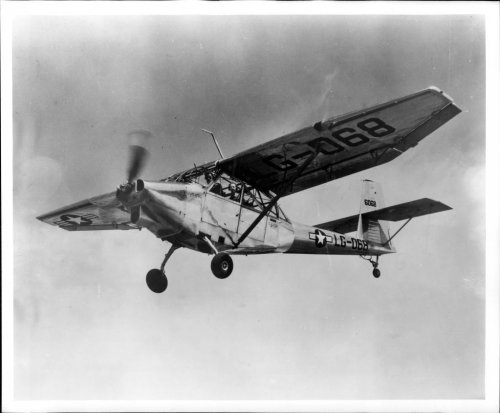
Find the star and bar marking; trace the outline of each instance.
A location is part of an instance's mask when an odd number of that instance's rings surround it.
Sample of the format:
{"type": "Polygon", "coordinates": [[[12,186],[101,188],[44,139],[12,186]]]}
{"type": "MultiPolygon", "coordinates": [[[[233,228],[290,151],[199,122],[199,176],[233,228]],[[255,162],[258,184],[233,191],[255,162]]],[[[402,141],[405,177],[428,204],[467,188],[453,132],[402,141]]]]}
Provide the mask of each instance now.
{"type": "Polygon", "coordinates": [[[331,236],[327,235],[322,231],[318,229],[317,228],[314,232],[310,232],[309,235],[309,239],[315,241],[316,247],[321,248],[327,245],[327,243],[333,243],[333,239],[331,236]]]}
{"type": "Polygon", "coordinates": [[[58,221],[55,221],[55,224],[61,226],[84,226],[92,224],[92,219],[98,218],[98,216],[91,214],[85,214],[81,215],[73,214],[63,214],[58,221]]]}

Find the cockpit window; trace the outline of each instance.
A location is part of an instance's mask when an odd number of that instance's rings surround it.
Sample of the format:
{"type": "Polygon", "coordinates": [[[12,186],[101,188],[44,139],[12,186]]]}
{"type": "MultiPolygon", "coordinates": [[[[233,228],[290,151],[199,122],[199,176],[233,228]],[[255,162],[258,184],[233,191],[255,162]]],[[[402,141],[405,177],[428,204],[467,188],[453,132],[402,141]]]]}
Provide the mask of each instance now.
{"type": "MultiPolygon", "coordinates": [[[[271,201],[272,201],[272,197],[267,194],[252,187],[245,183],[243,194],[242,206],[259,211],[261,211],[268,206],[271,201]]],[[[285,215],[280,208],[276,203],[269,212],[269,216],[289,221],[285,215]]]]}
{"type": "Polygon", "coordinates": [[[224,174],[217,179],[210,189],[210,193],[211,192],[236,202],[240,203],[241,199],[241,195],[243,184],[230,178],[224,174]]]}
{"type": "MultiPolygon", "coordinates": [[[[208,191],[231,201],[239,204],[243,207],[259,212],[263,211],[270,203],[274,195],[261,191],[230,176],[221,172],[213,165],[204,165],[206,166],[196,167],[187,171],[177,174],[165,179],[165,181],[172,181],[190,183],[198,183],[204,187],[208,187],[208,191]]],[[[270,209],[268,215],[272,217],[288,221],[289,220],[277,204],[270,209]]]]}

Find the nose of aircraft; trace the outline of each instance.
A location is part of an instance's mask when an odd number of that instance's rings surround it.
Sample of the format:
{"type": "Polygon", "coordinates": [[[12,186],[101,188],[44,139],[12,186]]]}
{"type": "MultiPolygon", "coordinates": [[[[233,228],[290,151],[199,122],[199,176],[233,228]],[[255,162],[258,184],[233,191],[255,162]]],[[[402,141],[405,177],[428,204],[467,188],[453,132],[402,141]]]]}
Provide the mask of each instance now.
{"type": "Polygon", "coordinates": [[[146,191],[154,195],[161,196],[163,195],[173,197],[180,200],[186,200],[186,184],[178,182],[151,181],[146,181],[139,178],[136,183],[136,191],[139,192],[146,191]]]}
{"type": "Polygon", "coordinates": [[[154,222],[161,231],[162,235],[171,235],[180,232],[184,227],[187,193],[187,188],[186,184],[175,182],[154,182],[138,179],[136,183],[136,193],[141,200],[139,212],[141,219],[147,219],[154,222]]]}

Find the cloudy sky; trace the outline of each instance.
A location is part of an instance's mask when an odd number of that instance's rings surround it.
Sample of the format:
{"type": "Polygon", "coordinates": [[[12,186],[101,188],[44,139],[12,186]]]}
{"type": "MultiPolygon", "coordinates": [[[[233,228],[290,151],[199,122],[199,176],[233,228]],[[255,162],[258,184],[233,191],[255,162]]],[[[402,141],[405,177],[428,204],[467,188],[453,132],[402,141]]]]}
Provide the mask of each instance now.
{"type": "Polygon", "coordinates": [[[484,397],[484,252],[485,65],[484,22],[481,16],[45,16],[16,18],[13,25],[14,161],[14,389],[16,399],[237,399],[472,399],[484,397]],[[210,272],[210,256],[179,249],[168,263],[169,289],[159,296],[148,291],[144,278],[148,270],[159,266],[168,246],[146,231],[70,233],[38,222],[35,216],[79,200],[113,190],[125,177],[127,131],[145,127],[155,134],[152,155],[142,177],[154,180],[218,157],[214,145],[198,128],[214,131],[225,154],[233,154],[327,117],[366,107],[421,90],[432,84],[446,91],[464,111],[417,146],[390,163],[282,199],[281,206],[293,220],[313,224],[357,213],[362,178],[382,182],[387,205],[430,196],[451,206],[454,210],[413,220],[394,241],[399,253],[381,259],[382,278],[373,279],[370,265],[356,257],[272,255],[234,258],[235,270],[228,280],[218,280],[210,272]]]}

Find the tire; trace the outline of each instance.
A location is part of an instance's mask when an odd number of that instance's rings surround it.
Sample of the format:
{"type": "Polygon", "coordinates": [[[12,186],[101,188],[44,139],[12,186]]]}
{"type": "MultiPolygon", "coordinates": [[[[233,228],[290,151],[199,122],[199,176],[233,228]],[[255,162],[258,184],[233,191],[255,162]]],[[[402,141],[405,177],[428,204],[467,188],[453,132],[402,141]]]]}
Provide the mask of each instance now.
{"type": "Polygon", "coordinates": [[[380,270],[377,268],[375,268],[372,273],[375,278],[379,278],[381,274],[380,270]]]}
{"type": "Polygon", "coordinates": [[[221,252],[221,253],[216,254],[212,260],[211,265],[211,269],[216,278],[223,279],[228,277],[232,273],[233,267],[233,262],[230,256],[226,253],[221,252]]]}
{"type": "Polygon", "coordinates": [[[167,289],[168,285],[168,279],[162,271],[158,269],[152,269],[147,273],[146,278],[146,282],[150,290],[156,293],[162,293],[167,289]]]}

